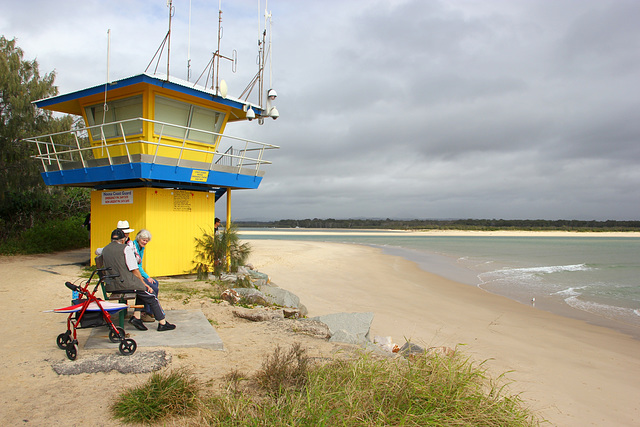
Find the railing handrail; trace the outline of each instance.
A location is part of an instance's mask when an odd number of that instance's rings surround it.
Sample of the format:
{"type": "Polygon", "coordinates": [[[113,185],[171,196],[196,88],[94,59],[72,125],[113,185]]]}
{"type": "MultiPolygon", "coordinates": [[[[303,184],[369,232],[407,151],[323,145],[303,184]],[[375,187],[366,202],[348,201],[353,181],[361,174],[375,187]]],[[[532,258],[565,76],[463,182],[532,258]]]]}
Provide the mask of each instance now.
{"type": "MultiPolygon", "coordinates": [[[[179,149],[183,147],[174,145],[150,141],[146,141],[142,139],[137,139],[124,142],[111,143],[107,145],[109,148],[139,143],[143,143],[156,146],[177,149],[179,149]]],[[[185,148],[185,150],[203,153],[211,155],[217,155],[222,158],[224,157],[228,157],[240,159],[244,158],[245,159],[259,161],[259,159],[255,159],[244,156],[235,155],[228,152],[234,147],[229,147],[229,149],[223,153],[193,148],[185,148]]],[[[48,159],[52,154],[56,156],[81,151],[93,150],[102,148],[102,146],[97,146],[93,147],[82,147],[78,149],[59,151],[45,155],[45,154],[33,155],[30,157],[38,159],[48,159]]],[[[236,150],[241,152],[252,151],[262,151],[262,149],[251,149],[247,150],[236,150]]],[[[35,141],[41,144],[51,145],[51,142],[35,141]]],[[[272,162],[266,160],[262,160],[259,162],[266,164],[272,164],[272,162]]],[[[24,139],[27,141],[31,141],[31,139],[24,139]]],[[[272,149],[270,147],[265,149],[272,149]]]]}
{"type": "MultiPolygon", "coordinates": [[[[221,137],[264,146],[275,149],[279,149],[279,146],[245,138],[233,136],[211,131],[174,124],[140,117],[138,118],[126,119],[107,123],[63,131],[53,133],[29,138],[25,138],[25,141],[31,141],[35,138],[45,138],[79,132],[87,132],[93,129],[102,129],[106,126],[111,126],[123,123],[139,121],[157,124],[193,131],[204,133],[221,137]]],[[[197,142],[202,143],[204,142],[190,140],[190,142],[197,142]]]]}
{"type": "MultiPolygon", "coordinates": [[[[45,162],[58,164],[58,170],[62,171],[61,163],[73,162],[75,154],[79,155],[83,169],[87,167],[85,151],[106,149],[109,165],[113,166],[112,156],[109,150],[123,145],[130,164],[132,161],[129,146],[133,144],[146,144],[154,146],[156,154],[151,163],[156,163],[158,150],[162,147],[177,149],[190,152],[201,153],[214,156],[209,166],[210,170],[222,160],[228,159],[230,167],[237,167],[238,171],[249,166],[255,166],[255,172],[257,176],[261,164],[271,164],[271,162],[263,159],[264,150],[281,148],[276,145],[206,130],[143,118],[134,118],[79,128],[24,139],[28,142],[35,142],[38,146],[38,154],[31,157],[41,160],[46,172],[48,168],[45,162]],[[157,141],[149,141],[142,138],[128,139],[124,131],[124,124],[137,121],[161,125],[163,130],[167,126],[184,130],[186,135],[192,131],[212,135],[219,141],[214,145],[204,142],[190,139],[186,141],[204,145],[210,145],[215,151],[205,148],[185,147],[185,138],[176,138],[164,135],[162,130],[158,135],[157,141]],[[227,139],[243,142],[244,148],[235,150],[231,144],[224,152],[218,150],[222,141],[227,139]],[[76,146],[66,143],[54,143],[54,137],[59,137],[74,134],[76,146]],[[105,126],[118,126],[121,135],[107,138],[104,131],[105,126]],[[78,140],[79,136],[93,139],[98,144],[82,148],[78,140]],[[174,144],[163,142],[168,139],[184,140],[174,144]],[[99,137],[94,139],[92,135],[95,130],[99,130],[99,137]],[[247,157],[249,152],[257,152],[257,157],[247,157]]],[[[176,166],[180,166],[182,154],[176,159],[176,166]]],[[[140,134],[136,132],[129,132],[129,136],[134,136],[140,134]]]]}

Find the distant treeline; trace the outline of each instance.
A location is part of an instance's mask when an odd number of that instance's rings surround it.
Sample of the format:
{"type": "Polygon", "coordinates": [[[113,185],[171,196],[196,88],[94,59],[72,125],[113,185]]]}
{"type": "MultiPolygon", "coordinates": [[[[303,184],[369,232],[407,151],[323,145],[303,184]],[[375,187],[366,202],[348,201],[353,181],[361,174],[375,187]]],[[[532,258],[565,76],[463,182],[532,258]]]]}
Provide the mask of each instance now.
{"type": "Polygon", "coordinates": [[[432,229],[483,230],[530,230],[534,231],[551,230],[576,231],[640,231],[640,221],[617,221],[613,220],[601,221],[569,220],[515,220],[493,219],[466,219],[444,220],[421,220],[417,219],[409,220],[377,219],[321,219],[315,218],[299,220],[289,219],[274,221],[239,221],[235,223],[240,227],[312,228],[341,229],[384,229],[407,230],[432,229]]]}

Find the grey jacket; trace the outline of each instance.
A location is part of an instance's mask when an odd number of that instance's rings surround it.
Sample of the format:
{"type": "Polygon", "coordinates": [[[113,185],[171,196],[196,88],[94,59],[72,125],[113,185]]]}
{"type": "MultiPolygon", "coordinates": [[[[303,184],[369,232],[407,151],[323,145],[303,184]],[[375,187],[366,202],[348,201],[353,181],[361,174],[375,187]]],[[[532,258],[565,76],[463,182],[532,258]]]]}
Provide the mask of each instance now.
{"type": "Polygon", "coordinates": [[[102,255],[104,267],[111,267],[111,270],[104,272],[108,275],[112,275],[119,274],[119,276],[114,278],[105,279],[105,289],[109,292],[133,290],[146,290],[145,286],[140,279],[135,276],[127,267],[124,252],[127,245],[116,242],[112,242],[103,249],[102,255]]]}

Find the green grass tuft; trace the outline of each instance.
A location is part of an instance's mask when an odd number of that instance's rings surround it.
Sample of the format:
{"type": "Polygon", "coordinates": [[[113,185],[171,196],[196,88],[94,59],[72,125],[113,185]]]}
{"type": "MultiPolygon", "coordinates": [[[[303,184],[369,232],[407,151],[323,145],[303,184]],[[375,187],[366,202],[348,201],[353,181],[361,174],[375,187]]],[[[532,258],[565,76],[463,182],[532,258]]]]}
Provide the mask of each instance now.
{"type": "Polygon", "coordinates": [[[199,393],[200,387],[196,379],[184,370],[176,370],[164,373],[153,373],[147,382],[140,386],[131,389],[122,394],[111,406],[112,413],[115,418],[127,423],[151,423],[172,416],[184,416],[194,412],[199,405],[199,393]]]}

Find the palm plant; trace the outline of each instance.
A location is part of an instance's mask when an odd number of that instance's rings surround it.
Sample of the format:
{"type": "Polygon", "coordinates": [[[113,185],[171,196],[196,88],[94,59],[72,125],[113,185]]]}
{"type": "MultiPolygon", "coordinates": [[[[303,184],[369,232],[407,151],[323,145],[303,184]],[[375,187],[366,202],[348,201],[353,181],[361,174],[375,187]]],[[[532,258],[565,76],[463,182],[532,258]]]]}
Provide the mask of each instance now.
{"type": "Polygon", "coordinates": [[[230,222],[228,228],[216,234],[211,231],[207,232],[203,230],[202,238],[195,238],[196,244],[196,256],[194,262],[195,266],[193,270],[197,275],[198,279],[206,279],[210,271],[216,276],[220,276],[224,271],[237,272],[239,266],[244,265],[250,253],[251,249],[249,243],[241,243],[238,236],[238,226],[230,222]]]}

